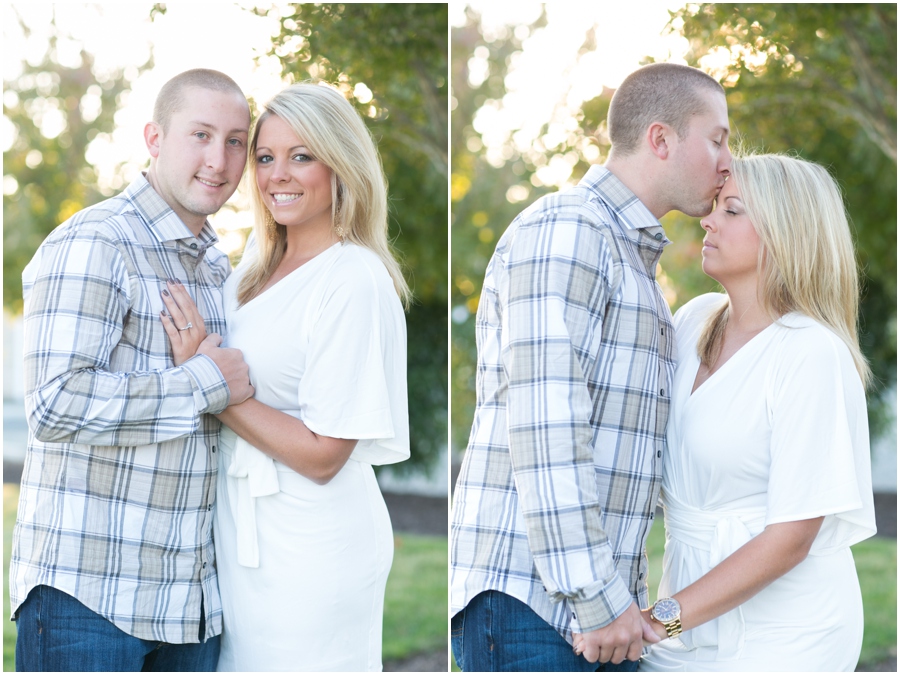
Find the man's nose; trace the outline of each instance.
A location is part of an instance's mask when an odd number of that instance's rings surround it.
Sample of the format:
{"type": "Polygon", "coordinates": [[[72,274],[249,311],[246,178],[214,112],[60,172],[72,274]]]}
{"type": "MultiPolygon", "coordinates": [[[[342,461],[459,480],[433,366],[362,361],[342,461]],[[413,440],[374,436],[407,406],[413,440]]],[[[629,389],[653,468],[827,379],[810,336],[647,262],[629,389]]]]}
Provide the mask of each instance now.
{"type": "Polygon", "coordinates": [[[724,148],[723,157],[723,161],[720,161],[719,172],[726,176],[730,175],[730,171],[732,163],[733,157],[729,147],[726,142],[723,147],[724,148]]]}
{"type": "Polygon", "coordinates": [[[226,148],[222,145],[215,143],[211,143],[207,150],[206,159],[207,166],[218,173],[224,169],[226,162],[226,148]]]}

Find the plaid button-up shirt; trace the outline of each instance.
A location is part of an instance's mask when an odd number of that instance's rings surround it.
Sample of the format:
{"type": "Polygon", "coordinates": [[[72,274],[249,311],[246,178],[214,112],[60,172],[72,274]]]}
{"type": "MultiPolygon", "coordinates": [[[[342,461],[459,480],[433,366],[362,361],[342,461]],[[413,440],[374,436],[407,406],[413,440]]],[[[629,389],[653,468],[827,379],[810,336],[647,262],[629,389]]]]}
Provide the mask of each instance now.
{"type": "Polygon", "coordinates": [[[451,530],[451,612],[456,613],[481,591],[498,590],[521,600],[569,640],[573,613],[584,632],[600,628],[621,614],[634,599],[643,608],[648,604],[644,547],[658,497],[675,348],[670,311],[655,278],[657,263],[667,240],[656,218],[606,167],[593,166],[576,188],[544,197],[520,214],[503,235],[489,264],[476,319],[478,355],[476,414],[455,494],[451,530]]]}
{"type": "Polygon", "coordinates": [[[11,558],[10,587],[12,615],[36,585],[48,585],[67,593],[135,638],[178,643],[200,642],[201,614],[205,614],[205,639],[221,633],[222,622],[212,537],[218,420],[203,413],[223,411],[229,399],[227,384],[209,356],[198,355],[176,368],[160,318],[163,305],[160,293],[169,277],[180,279],[197,304],[208,331],[225,335],[222,286],[231,269],[225,255],[212,246],[218,241],[208,222],[196,238],[141,175],[120,195],[78,213],[50,234],[24,271],[26,408],[30,429],[11,558]]]}

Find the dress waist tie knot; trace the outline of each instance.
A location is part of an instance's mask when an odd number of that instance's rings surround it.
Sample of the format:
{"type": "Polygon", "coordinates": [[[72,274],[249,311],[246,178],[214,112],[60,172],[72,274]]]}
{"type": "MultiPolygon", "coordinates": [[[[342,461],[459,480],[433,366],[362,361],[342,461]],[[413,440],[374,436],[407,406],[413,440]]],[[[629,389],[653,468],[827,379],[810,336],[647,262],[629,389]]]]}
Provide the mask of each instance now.
{"type": "Polygon", "coordinates": [[[237,435],[231,430],[223,426],[220,435],[220,449],[225,453],[227,472],[225,479],[229,493],[234,497],[230,500],[232,515],[236,526],[237,562],[244,567],[259,568],[259,552],[255,506],[256,498],[275,494],[280,491],[277,471],[274,460],[237,435]]]}
{"type": "MultiPolygon", "coordinates": [[[[765,526],[766,510],[762,508],[737,511],[706,511],[686,504],[667,492],[664,499],[665,522],[668,536],[697,550],[707,552],[705,574],[763,530],[765,526]]],[[[716,618],[718,638],[718,660],[729,660],[738,658],[743,648],[745,635],[745,624],[742,607],[738,607],[716,618]]],[[[685,635],[684,643],[689,645],[690,637],[685,635]]]]}

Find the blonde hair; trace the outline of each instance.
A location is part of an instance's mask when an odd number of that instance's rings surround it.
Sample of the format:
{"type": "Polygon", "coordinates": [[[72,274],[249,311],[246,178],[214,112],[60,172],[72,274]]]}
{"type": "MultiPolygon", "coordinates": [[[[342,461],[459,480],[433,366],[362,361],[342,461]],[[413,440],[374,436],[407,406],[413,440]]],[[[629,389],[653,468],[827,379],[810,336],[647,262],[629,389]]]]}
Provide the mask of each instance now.
{"type": "MultiPolygon", "coordinates": [[[[734,157],[731,170],[747,214],[761,243],[757,266],[760,300],[765,311],[775,320],[790,312],[798,312],[827,326],[841,338],[849,349],[862,382],[866,387],[872,377],[869,366],[859,347],[857,329],[859,294],[858,275],[848,221],[839,188],[827,170],[818,164],[778,154],[764,154],[734,157]]],[[[730,303],[726,303],[707,320],[698,343],[698,353],[703,364],[711,368],[718,357],[730,312],[730,303]]]]}
{"type": "Polygon", "coordinates": [[[680,140],[687,136],[691,117],[705,113],[709,105],[702,95],[703,90],[725,95],[723,87],[713,78],[697,68],[671,63],[654,63],[642,67],[628,75],[615,92],[610,103],[607,120],[612,155],[619,157],[629,156],[638,151],[648,127],[656,121],[672,126],[680,140]]]}
{"type": "Polygon", "coordinates": [[[239,285],[237,296],[240,304],[246,303],[259,293],[282,260],[286,245],[286,227],[276,223],[274,238],[267,233],[266,222],[271,216],[256,186],[257,159],[256,151],[260,130],[267,119],[274,115],[285,121],[302,140],[313,156],[332,170],[332,222],[340,224],[344,232],[344,239],[371,250],[381,259],[392,279],[398,295],[406,307],[409,303],[410,292],[388,240],[387,205],[387,183],[374,140],[357,112],[337,90],[329,86],[307,82],[289,86],[276,95],[266,106],[253,131],[248,158],[253,186],[254,231],[257,244],[257,254],[248,263],[247,269],[239,285]]]}

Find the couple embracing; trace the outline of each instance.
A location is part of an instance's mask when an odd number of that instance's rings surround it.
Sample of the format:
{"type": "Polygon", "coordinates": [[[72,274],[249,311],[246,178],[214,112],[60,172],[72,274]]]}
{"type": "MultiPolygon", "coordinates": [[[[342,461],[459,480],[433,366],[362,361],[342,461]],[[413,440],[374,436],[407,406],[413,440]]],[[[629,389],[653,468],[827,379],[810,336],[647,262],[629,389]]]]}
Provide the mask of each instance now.
{"type": "Polygon", "coordinates": [[[463,671],[725,670],[752,671],[854,670],[862,645],[862,601],[850,546],[875,533],[864,386],[871,375],[857,341],[858,279],[849,227],[838,187],[822,166],[780,155],[731,157],[726,99],[721,85],[701,71],[676,64],[650,64],[629,75],[613,96],[607,121],[612,150],[605,166],[593,166],[576,188],[541,198],[509,226],[489,263],[476,319],[478,354],[476,415],[455,492],[451,532],[451,644],[463,671]],[[654,276],[667,239],[658,219],[673,209],[702,219],[702,270],[725,289],[690,300],[672,317],[654,276]],[[657,603],[649,607],[645,544],[659,499],[665,511],[666,545],[657,603]]]}
{"type": "Polygon", "coordinates": [[[218,71],[199,69],[180,74],[163,86],[144,134],[151,165],[120,195],[76,214],[48,237],[24,272],[26,405],[30,430],[10,570],[12,614],[17,623],[16,669],[34,671],[381,670],[382,601],[393,554],[391,523],[371,466],[401,461],[409,457],[404,303],[410,295],[387,241],[386,185],[375,143],[350,103],[334,88],[312,84],[292,85],[275,96],[252,128],[248,102],[235,82],[218,71]],[[249,154],[255,224],[252,241],[233,274],[208,220],[237,189],[249,154]]]}

